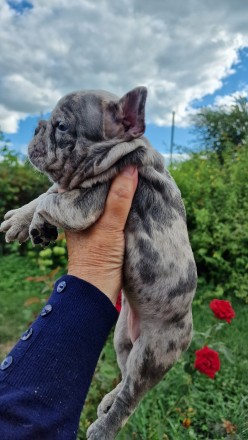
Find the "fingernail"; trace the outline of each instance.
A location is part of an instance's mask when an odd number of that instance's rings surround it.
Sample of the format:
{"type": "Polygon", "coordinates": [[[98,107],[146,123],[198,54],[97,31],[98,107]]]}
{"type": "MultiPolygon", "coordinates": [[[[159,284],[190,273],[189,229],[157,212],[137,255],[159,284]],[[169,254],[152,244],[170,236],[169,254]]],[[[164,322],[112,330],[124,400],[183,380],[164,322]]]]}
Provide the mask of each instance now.
{"type": "Polygon", "coordinates": [[[136,169],[137,168],[133,166],[129,166],[125,168],[122,171],[122,173],[123,175],[132,176],[134,175],[136,169]]]}

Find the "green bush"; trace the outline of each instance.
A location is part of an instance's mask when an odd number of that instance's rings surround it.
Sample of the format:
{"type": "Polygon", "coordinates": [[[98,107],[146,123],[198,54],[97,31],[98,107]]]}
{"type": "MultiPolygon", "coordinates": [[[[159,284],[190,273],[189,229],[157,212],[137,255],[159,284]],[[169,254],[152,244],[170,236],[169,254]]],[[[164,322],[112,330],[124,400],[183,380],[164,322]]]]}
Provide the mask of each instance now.
{"type": "Polygon", "coordinates": [[[248,206],[248,183],[247,179],[248,159],[248,145],[246,144],[237,149],[231,148],[224,153],[224,165],[221,165],[215,153],[204,153],[192,154],[189,160],[172,166],[171,172],[181,191],[186,206],[188,226],[190,238],[197,264],[199,279],[199,287],[207,298],[211,296],[234,295],[248,302],[248,222],[247,218],[248,206]]]}
{"type": "MultiPolygon", "coordinates": [[[[248,197],[247,169],[248,163],[248,144],[244,142],[243,145],[232,145],[229,141],[223,153],[223,162],[218,161],[218,155],[214,152],[192,153],[190,159],[172,167],[171,172],[181,190],[187,212],[189,233],[198,268],[199,280],[198,287],[203,297],[220,297],[224,295],[235,296],[244,299],[248,304],[248,223],[247,219],[248,197]]],[[[46,190],[49,185],[46,177],[34,171],[28,163],[20,160],[18,155],[5,146],[1,150],[2,161],[0,163],[0,219],[8,210],[22,206],[30,201],[46,190]]],[[[44,250],[28,245],[30,259],[38,259],[40,267],[53,269],[58,266],[65,267],[66,261],[65,240],[60,240],[52,249],[44,250]]],[[[19,246],[15,244],[5,248],[9,251],[26,250],[27,246],[19,246]]],[[[0,245],[4,250],[4,234],[0,235],[0,245]]]]}

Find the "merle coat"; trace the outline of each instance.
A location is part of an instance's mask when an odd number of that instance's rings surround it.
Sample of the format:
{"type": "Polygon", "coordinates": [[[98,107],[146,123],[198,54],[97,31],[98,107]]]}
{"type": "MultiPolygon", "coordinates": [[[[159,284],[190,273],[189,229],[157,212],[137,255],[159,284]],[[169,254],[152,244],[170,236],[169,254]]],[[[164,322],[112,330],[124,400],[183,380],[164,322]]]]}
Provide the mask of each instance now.
{"type": "Polygon", "coordinates": [[[163,157],[153,149],[143,134],[145,130],[144,111],[147,92],[144,87],[139,87],[124,95],[121,99],[110,93],[102,91],[85,91],[69,94],[59,101],[48,121],[41,121],[29,146],[29,159],[38,170],[47,174],[53,183],[49,191],[23,207],[7,213],[0,229],[6,233],[6,241],[18,240],[22,242],[30,237],[34,244],[47,244],[57,238],[57,226],[69,230],[83,230],[92,225],[102,214],[111,181],[125,166],[134,165],[138,168],[139,182],[125,228],[125,258],[123,272],[123,288],[124,294],[121,312],[115,330],[114,343],[118,362],[122,375],[122,380],[116,388],[104,397],[98,408],[98,419],[88,428],[87,437],[91,440],[112,440],[148,390],[160,381],[190,343],[192,332],[192,318],[191,305],[196,287],[197,278],[196,267],[187,232],[185,209],[176,183],[165,168],[163,157]],[[58,193],[59,188],[65,192],[58,193]]]}

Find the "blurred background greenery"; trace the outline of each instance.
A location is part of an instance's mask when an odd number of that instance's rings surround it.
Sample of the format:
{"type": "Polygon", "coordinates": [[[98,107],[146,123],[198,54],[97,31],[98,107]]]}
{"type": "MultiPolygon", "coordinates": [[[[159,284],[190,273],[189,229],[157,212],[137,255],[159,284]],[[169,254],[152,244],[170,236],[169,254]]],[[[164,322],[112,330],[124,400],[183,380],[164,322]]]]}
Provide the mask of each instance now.
{"type": "MultiPolygon", "coordinates": [[[[214,381],[193,370],[194,352],[199,347],[196,337],[188,351],[160,384],[146,396],[140,406],[119,435],[118,439],[184,440],[191,439],[248,439],[247,411],[248,407],[248,378],[247,374],[248,360],[248,350],[246,341],[248,310],[248,222],[247,218],[248,206],[248,118],[247,101],[241,98],[228,111],[222,108],[201,110],[194,118],[195,135],[198,147],[197,152],[187,151],[188,159],[181,162],[172,162],[170,170],[180,189],[186,206],[189,234],[198,269],[199,281],[193,309],[195,329],[203,335],[202,343],[213,318],[208,305],[211,298],[229,299],[237,313],[231,325],[223,326],[217,336],[223,343],[221,354],[221,369],[214,381]]],[[[0,352],[3,357],[18,337],[35,318],[50,294],[54,280],[66,271],[66,244],[62,230],[57,242],[46,249],[32,247],[29,242],[21,245],[4,243],[4,234],[0,235],[0,291],[0,352]]],[[[48,180],[32,168],[26,160],[9,147],[8,143],[1,134],[0,167],[0,219],[9,210],[21,206],[38,196],[50,186],[48,180]]],[[[95,419],[97,405],[101,399],[120,379],[110,335],[97,367],[86,405],[81,418],[78,439],[83,440],[88,426],[95,419]]]]}

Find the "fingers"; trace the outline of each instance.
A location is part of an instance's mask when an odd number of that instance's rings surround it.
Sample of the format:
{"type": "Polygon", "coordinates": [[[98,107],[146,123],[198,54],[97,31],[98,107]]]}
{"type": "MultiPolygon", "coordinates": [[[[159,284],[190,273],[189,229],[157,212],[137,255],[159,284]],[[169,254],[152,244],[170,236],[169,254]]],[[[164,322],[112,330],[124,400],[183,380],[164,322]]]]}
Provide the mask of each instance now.
{"type": "Polygon", "coordinates": [[[109,229],[114,229],[123,230],[126,222],[135,192],[137,187],[138,181],[138,173],[137,168],[130,166],[126,168],[113,180],[106,203],[105,210],[103,215],[100,220],[101,225],[109,229]]]}

